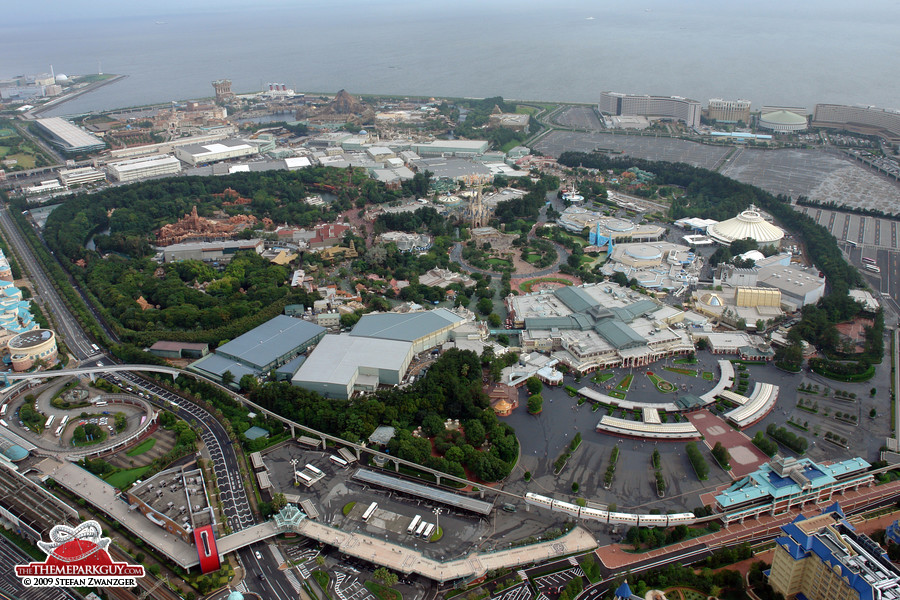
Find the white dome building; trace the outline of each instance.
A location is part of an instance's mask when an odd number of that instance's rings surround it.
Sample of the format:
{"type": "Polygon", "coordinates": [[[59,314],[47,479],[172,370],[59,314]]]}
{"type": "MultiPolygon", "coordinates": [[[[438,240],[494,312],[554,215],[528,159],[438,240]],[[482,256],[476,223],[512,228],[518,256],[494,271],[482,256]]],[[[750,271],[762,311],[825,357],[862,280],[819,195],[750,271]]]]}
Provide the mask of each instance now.
{"type": "Polygon", "coordinates": [[[729,245],[736,240],[751,238],[761,245],[774,245],[779,246],[785,234],[782,229],[764,220],[760,213],[752,208],[742,212],[736,217],[710,226],[707,230],[707,235],[723,245],[729,245]]]}
{"type": "Polygon", "coordinates": [[[759,122],[759,127],[765,129],[771,130],[778,133],[787,133],[803,131],[807,130],[807,118],[796,113],[784,110],[778,110],[761,116],[759,122]]]}

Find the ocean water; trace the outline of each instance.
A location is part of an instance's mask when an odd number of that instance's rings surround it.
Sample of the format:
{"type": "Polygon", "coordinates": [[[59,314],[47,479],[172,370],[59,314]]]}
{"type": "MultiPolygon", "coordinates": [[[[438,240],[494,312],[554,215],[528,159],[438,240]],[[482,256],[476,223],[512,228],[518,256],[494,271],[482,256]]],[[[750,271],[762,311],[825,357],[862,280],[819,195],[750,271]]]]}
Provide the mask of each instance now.
{"type": "Polygon", "coordinates": [[[186,2],[161,0],[141,14],[121,3],[75,4],[46,0],[43,13],[15,12],[0,25],[0,76],[49,71],[51,63],[57,73],[78,74],[98,72],[125,74],[129,77],[62,105],[54,114],[68,114],[213,95],[211,80],[229,77],[236,92],[260,91],[268,81],[282,82],[299,91],[335,92],[342,88],[354,93],[482,97],[496,95],[518,99],[596,102],[602,90],[693,97],[704,103],[711,97],[750,99],[755,108],[767,104],[807,106],[822,102],[900,107],[900,54],[897,50],[898,1],[876,0],[865,3],[760,0],[753,3],[710,3],[697,0],[647,0],[636,2],[592,2],[565,0],[555,2],[462,0],[458,2],[333,0],[324,2],[262,0],[249,8],[233,0],[186,2]]]}

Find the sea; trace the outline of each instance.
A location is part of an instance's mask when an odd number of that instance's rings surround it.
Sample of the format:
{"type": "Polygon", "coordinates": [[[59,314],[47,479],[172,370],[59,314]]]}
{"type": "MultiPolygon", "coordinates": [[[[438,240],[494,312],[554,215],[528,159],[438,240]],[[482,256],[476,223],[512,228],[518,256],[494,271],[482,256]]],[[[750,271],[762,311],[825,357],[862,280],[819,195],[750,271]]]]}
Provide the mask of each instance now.
{"type": "Polygon", "coordinates": [[[71,114],[211,96],[213,79],[228,78],[237,93],[260,91],[273,81],[304,92],[430,96],[479,97],[595,103],[603,90],[696,98],[705,105],[709,98],[749,99],[755,108],[766,105],[813,107],[818,102],[900,107],[900,56],[897,33],[900,20],[900,1],[770,0],[713,3],[697,0],[582,1],[436,0],[339,0],[317,1],[159,0],[153,3],[43,1],[36,4],[16,3],[0,24],[0,77],[54,71],[59,74],[117,73],[127,78],[65,103],[50,114],[71,114]]]}

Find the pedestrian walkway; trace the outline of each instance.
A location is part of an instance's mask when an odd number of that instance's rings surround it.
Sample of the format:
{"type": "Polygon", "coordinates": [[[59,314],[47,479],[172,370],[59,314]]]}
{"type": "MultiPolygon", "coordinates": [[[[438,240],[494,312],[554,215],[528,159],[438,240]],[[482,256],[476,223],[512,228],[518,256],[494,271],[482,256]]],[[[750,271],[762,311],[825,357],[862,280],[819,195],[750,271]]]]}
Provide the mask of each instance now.
{"type": "Polygon", "coordinates": [[[728,474],[734,479],[738,479],[755,471],[761,465],[770,459],[754,445],[748,436],[741,432],[734,429],[722,419],[705,409],[688,413],[687,417],[696,428],[703,436],[704,442],[711,450],[718,441],[729,451],[731,470],[728,474]]]}
{"type": "Polygon", "coordinates": [[[294,574],[292,570],[288,569],[284,571],[286,578],[290,584],[294,589],[296,593],[299,593],[302,588],[302,584],[298,580],[294,574]]]}

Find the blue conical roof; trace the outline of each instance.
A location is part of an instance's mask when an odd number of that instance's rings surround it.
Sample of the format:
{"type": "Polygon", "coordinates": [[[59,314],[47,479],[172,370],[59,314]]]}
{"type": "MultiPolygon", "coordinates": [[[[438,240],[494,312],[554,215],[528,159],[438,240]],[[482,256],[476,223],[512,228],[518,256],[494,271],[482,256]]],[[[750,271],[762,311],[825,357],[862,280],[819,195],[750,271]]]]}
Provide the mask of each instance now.
{"type": "Polygon", "coordinates": [[[617,590],[615,594],[616,598],[624,598],[630,600],[632,593],[628,584],[627,581],[621,584],[617,590]]]}

